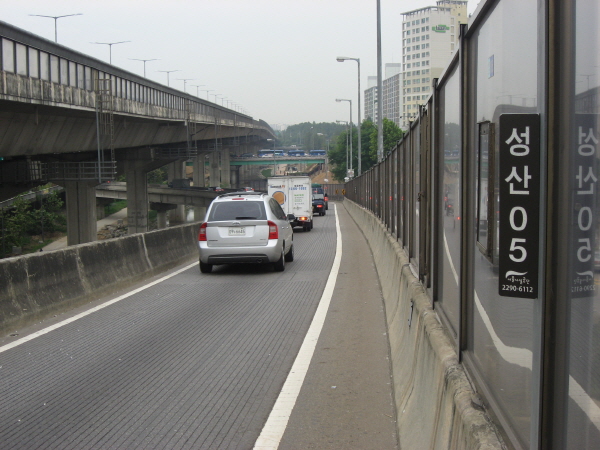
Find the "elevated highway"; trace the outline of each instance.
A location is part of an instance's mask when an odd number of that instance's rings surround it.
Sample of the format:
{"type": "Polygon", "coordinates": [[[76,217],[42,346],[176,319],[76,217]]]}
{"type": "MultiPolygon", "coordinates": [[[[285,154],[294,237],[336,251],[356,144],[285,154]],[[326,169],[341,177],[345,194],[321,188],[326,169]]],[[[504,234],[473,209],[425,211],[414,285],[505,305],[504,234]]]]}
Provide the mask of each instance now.
{"type": "Polygon", "coordinates": [[[148,196],[145,190],[147,172],[168,164],[170,178],[183,178],[185,161],[194,161],[194,184],[201,187],[205,182],[205,162],[207,158],[210,185],[231,185],[230,153],[233,149],[240,152],[257,151],[267,139],[274,138],[274,132],[267,123],[236,111],[149,80],[0,21],[0,37],[2,53],[0,60],[0,200],[16,195],[21,187],[51,181],[64,187],[67,194],[69,245],[95,240],[95,185],[125,174],[128,184],[129,232],[134,233],[148,231],[148,196]]]}

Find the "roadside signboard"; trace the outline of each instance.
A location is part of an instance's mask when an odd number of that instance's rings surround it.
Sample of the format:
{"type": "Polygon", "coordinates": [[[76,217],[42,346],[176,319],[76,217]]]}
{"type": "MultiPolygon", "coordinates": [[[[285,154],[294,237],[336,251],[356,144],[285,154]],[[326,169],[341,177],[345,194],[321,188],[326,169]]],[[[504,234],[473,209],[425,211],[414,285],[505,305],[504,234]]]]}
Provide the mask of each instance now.
{"type": "Polygon", "coordinates": [[[500,130],[499,139],[499,291],[500,296],[534,299],[538,297],[539,255],[540,158],[540,119],[538,114],[501,114],[499,121],[500,130]]]}

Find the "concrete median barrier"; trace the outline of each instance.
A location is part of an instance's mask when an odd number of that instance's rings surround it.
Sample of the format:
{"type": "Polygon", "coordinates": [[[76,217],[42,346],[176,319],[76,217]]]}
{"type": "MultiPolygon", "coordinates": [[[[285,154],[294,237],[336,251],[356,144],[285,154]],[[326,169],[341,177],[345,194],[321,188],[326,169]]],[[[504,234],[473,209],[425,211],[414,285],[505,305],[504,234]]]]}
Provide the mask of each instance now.
{"type": "Polygon", "coordinates": [[[19,327],[25,326],[67,309],[80,305],[157,274],[198,257],[197,240],[198,223],[180,226],[103,241],[98,241],[49,252],[41,252],[28,255],[0,260],[0,334],[4,335],[19,327]]]}
{"type": "Polygon", "coordinates": [[[422,285],[411,269],[408,258],[401,247],[375,215],[346,199],[343,204],[358,225],[368,237],[383,292],[392,360],[395,400],[398,416],[397,426],[401,448],[412,449],[422,448],[435,449],[506,449],[494,423],[480,406],[481,402],[469,381],[451,340],[433,308],[431,301],[422,285]]]}

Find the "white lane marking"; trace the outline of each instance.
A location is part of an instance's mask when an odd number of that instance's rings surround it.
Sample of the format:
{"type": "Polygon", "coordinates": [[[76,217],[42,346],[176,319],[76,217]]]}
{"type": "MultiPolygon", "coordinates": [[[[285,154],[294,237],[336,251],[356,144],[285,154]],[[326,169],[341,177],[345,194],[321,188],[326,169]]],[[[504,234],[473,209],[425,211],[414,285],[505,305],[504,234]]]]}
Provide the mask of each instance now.
{"type": "Polygon", "coordinates": [[[262,431],[254,446],[254,450],[277,449],[287,426],[293,408],[295,404],[311,361],[319,336],[321,332],[335,287],[337,277],[341,263],[342,251],[342,240],[336,204],[334,206],[335,211],[337,239],[336,244],[336,255],[328,279],[313,320],[293,365],[267,421],[264,426],[262,431]]]}
{"type": "Polygon", "coordinates": [[[13,342],[0,347],[0,353],[18,346],[66,325],[95,312],[100,310],[153,286],[185,271],[198,264],[199,263],[193,263],[179,270],[125,294],[74,316],[70,318],[19,339],[13,342]]]}
{"type": "MultiPolygon", "coordinates": [[[[507,362],[532,370],[532,362],[533,354],[531,350],[516,347],[512,347],[505,345],[495,331],[490,319],[482,304],[476,292],[474,292],[475,303],[478,311],[493,342],[501,357],[507,362]]],[[[577,404],[588,417],[594,426],[600,431],[600,408],[573,376],[569,375],[569,395],[573,401],[577,404]]],[[[445,233],[443,233],[446,253],[449,263],[458,286],[458,276],[452,261],[445,233]]]]}

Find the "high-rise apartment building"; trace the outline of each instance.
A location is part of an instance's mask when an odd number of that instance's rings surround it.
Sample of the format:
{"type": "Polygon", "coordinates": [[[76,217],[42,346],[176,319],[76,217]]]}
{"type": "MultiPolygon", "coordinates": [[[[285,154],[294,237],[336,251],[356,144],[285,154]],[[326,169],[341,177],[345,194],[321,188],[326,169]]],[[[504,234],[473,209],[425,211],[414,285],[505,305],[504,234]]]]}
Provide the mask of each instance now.
{"type": "Polygon", "coordinates": [[[377,114],[377,76],[368,76],[367,83],[367,88],[364,92],[364,119],[370,119],[374,122],[377,122],[378,115],[377,114]]]}
{"type": "MultiPolygon", "coordinates": [[[[392,120],[399,126],[402,113],[402,63],[389,63],[385,65],[385,78],[382,82],[382,96],[383,100],[382,109],[383,117],[392,120]]],[[[368,76],[368,87],[364,92],[364,118],[370,118],[372,121],[377,122],[378,116],[377,103],[378,99],[377,90],[377,76],[368,76]]]]}
{"type": "Polygon", "coordinates": [[[385,78],[382,83],[383,97],[383,117],[392,120],[399,126],[401,125],[400,121],[402,113],[401,111],[402,101],[402,78],[402,63],[389,63],[385,65],[385,78]]]}
{"type": "Polygon", "coordinates": [[[419,105],[424,103],[431,93],[433,79],[439,77],[447,65],[458,44],[459,24],[468,22],[467,9],[467,1],[451,0],[438,0],[436,6],[427,7],[403,13],[402,33],[403,63],[403,89],[402,122],[407,123],[409,119],[417,114],[419,105]]]}

